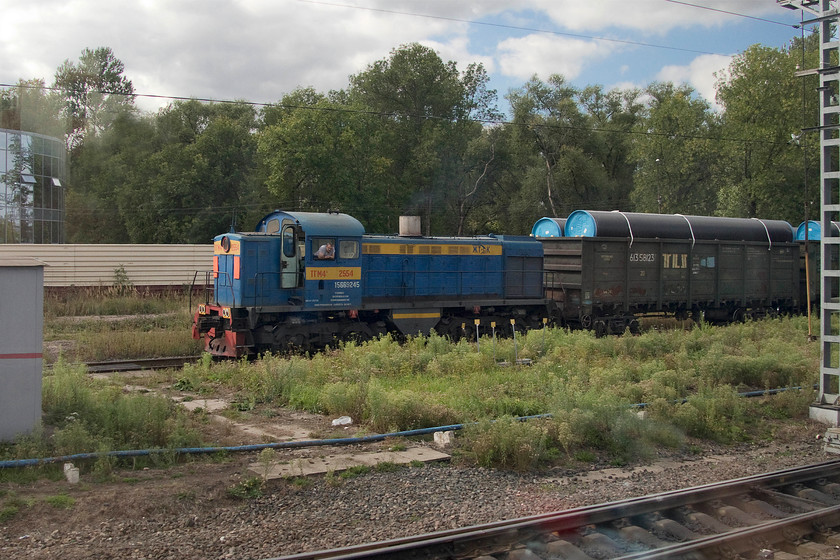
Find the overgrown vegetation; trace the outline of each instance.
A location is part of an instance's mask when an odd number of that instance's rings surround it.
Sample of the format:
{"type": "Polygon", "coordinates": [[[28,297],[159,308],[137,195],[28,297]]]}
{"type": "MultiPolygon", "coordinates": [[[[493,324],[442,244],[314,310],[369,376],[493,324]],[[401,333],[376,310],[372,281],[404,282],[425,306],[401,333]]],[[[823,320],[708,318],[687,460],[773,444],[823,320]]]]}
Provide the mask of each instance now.
{"type": "MultiPolygon", "coordinates": [[[[209,355],[185,368],[157,374],[153,382],[198,395],[234,394],[229,414],[270,416],[274,408],[282,406],[333,416],[350,416],[366,430],[380,433],[464,423],[455,454],[463,462],[522,471],[558,462],[575,463],[605,460],[615,464],[651,458],[658,447],[681,448],[688,437],[727,443],[764,437],[765,421],[803,417],[812,401],[819,360],[819,345],[808,341],[805,317],[791,317],[719,327],[703,325],[690,329],[647,330],[641,335],[596,339],[589,333],[549,328],[517,336],[516,349],[511,339],[481,340],[480,350],[466,341],[455,343],[435,335],[399,342],[387,337],[361,345],[349,344],[312,356],[264,356],[254,361],[213,361],[209,355]],[[804,387],[770,397],[740,399],[737,392],[778,387],[804,387]],[[514,355],[532,360],[532,366],[503,367],[498,362],[513,362],[514,355]],[[546,415],[523,423],[516,418],[533,415],[546,415]]],[[[60,360],[44,380],[45,432],[5,448],[3,457],[27,457],[107,449],[187,446],[197,442],[197,432],[185,415],[163,396],[124,393],[119,385],[89,379],[82,370],[60,360]]],[[[93,351],[90,359],[102,359],[109,351],[137,357],[158,339],[188,337],[190,316],[183,311],[111,322],[98,320],[48,321],[50,336],[77,340],[93,351]],[[127,342],[136,338],[136,349],[127,342]]],[[[105,462],[97,468],[106,475],[112,465],[105,462]]]]}
{"type": "Polygon", "coordinates": [[[201,350],[200,344],[192,339],[189,326],[192,319],[187,296],[177,292],[152,294],[133,289],[127,290],[116,287],[102,288],[87,288],[57,293],[47,293],[44,302],[45,314],[44,339],[48,344],[59,345],[65,340],[67,347],[59,351],[45,352],[47,362],[53,362],[62,352],[73,361],[97,361],[148,356],[197,355],[201,350]]]}
{"type": "MultiPolygon", "coordinates": [[[[187,413],[166,397],[147,393],[126,393],[118,382],[93,379],[88,376],[84,366],[72,365],[60,361],[44,376],[42,392],[43,429],[20,439],[13,445],[0,446],[0,459],[21,459],[129,449],[170,449],[200,445],[202,441],[199,431],[187,413]]],[[[116,459],[102,457],[92,465],[92,469],[103,475],[108,475],[116,459]]],[[[170,460],[167,456],[161,455],[149,460],[170,460]]]]}
{"type": "Polygon", "coordinates": [[[401,344],[387,337],[359,346],[354,344],[310,357],[265,356],[257,362],[214,362],[208,358],[185,368],[173,382],[200,393],[211,393],[220,385],[236,392],[241,411],[281,405],[334,416],[348,415],[375,432],[389,432],[464,422],[470,424],[460,450],[462,459],[485,465],[524,470],[557,460],[576,460],[592,450],[616,464],[651,457],[658,446],[681,447],[686,435],[726,443],[757,437],[762,419],[802,416],[812,400],[818,361],[818,346],[807,341],[806,319],[795,317],[720,327],[704,326],[690,330],[649,331],[641,335],[596,339],[589,333],[553,329],[532,332],[518,339],[517,355],[533,359],[532,367],[501,367],[492,360],[514,357],[512,340],[482,341],[481,350],[466,342],[454,343],[438,336],[415,338],[401,344]],[[740,399],[738,391],[800,386],[805,388],[762,399],[740,399]],[[524,423],[514,418],[547,413],[550,417],[524,423]],[[629,405],[645,403],[645,419],[629,405]]]}

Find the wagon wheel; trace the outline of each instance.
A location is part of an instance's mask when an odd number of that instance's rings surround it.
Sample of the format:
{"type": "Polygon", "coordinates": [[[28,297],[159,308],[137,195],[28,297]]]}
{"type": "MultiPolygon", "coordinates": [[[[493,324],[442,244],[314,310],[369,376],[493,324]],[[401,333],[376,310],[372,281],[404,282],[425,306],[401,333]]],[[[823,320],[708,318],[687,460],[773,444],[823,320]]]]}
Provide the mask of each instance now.
{"type": "Polygon", "coordinates": [[[596,338],[601,338],[607,335],[607,324],[603,321],[599,320],[594,323],[594,330],[596,338]]]}
{"type": "Polygon", "coordinates": [[[588,314],[581,315],[580,322],[582,328],[589,330],[592,326],[592,316],[588,314]]]}
{"type": "Polygon", "coordinates": [[[632,319],[631,319],[628,325],[631,334],[635,335],[639,335],[641,331],[640,324],[638,320],[639,319],[634,318],[632,319]]]}

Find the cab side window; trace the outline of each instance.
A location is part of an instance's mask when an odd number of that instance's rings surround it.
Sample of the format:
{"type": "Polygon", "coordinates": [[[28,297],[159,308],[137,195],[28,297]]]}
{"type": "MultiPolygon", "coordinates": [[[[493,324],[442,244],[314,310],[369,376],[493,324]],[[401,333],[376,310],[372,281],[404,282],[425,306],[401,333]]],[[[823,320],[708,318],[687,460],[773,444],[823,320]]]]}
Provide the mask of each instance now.
{"type": "Polygon", "coordinates": [[[294,227],[286,227],[283,231],[283,239],[282,243],[284,256],[290,258],[295,256],[295,250],[294,227]]]}
{"type": "Polygon", "coordinates": [[[343,240],[339,242],[339,254],[340,258],[345,259],[354,259],[358,258],[359,254],[359,245],[358,241],[347,240],[343,240]]]}
{"type": "Polygon", "coordinates": [[[312,238],[312,244],[313,258],[316,260],[335,260],[335,238],[312,238]]]}

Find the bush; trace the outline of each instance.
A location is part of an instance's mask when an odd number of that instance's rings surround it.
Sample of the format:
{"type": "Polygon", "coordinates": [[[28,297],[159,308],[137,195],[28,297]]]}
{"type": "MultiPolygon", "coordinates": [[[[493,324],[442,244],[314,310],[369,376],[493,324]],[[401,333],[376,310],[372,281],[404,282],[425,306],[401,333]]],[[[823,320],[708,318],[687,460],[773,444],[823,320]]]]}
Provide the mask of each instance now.
{"type": "Polygon", "coordinates": [[[523,422],[506,415],[494,421],[484,420],[476,424],[465,427],[465,441],[462,445],[467,456],[480,466],[513,470],[523,472],[534,469],[539,465],[557,457],[559,451],[549,434],[548,425],[550,421],[535,421],[523,422]]]}

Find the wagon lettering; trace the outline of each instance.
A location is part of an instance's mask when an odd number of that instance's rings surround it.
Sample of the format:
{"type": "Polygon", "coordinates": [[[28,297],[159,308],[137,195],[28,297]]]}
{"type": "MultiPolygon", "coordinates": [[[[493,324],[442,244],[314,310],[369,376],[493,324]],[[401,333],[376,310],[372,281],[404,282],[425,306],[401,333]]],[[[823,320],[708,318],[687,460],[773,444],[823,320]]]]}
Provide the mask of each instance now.
{"type": "Polygon", "coordinates": [[[688,261],[687,254],[675,254],[663,253],[663,268],[669,269],[684,269],[688,267],[688,261]]]}
{"type": "Polygon", "coordinates": [[[630,262],[651,262],[651,263],[655,261],[655,253],[630,253],[630,262]]]}

